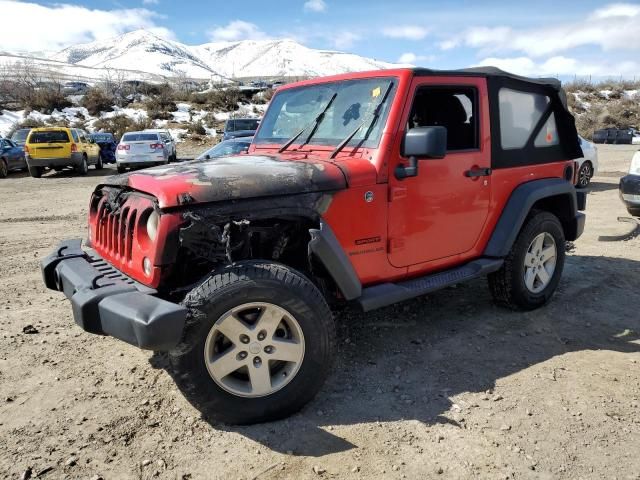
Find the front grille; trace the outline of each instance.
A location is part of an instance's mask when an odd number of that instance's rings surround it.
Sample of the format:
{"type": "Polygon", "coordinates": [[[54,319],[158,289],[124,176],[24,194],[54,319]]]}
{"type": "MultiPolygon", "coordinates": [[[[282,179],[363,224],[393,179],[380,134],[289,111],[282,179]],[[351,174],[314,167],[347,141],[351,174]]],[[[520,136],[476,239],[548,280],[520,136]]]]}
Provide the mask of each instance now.
{"type": "Polygon", "coordinates": [[[97,209],[97,220],[95,234],[93,241],[94,248],[126,262],[132,260],[132,253],[135,230],[139,213],[137,209],[129,203],[126,199],[121,206],[114,211],[107,201],[107,197],[105,196],[100,199],[97,209]]]}

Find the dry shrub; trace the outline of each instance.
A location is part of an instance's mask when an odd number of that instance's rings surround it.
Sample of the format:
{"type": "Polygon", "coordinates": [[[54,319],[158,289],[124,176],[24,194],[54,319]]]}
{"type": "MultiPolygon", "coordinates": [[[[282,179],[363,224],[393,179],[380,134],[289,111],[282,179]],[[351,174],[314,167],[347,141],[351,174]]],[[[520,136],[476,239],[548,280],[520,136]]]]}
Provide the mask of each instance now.
{"type": "Polygon", "coordinates": [[[24,107],[31,110],[35,110],[45,114],[50,114],[55,110],[61,110],[64,108],[72,106],[71,102],[58,90],[54,89],[42,88],[44,89],[35,90],[31,96],[24,102],[24,107]]]}
{"type": "Polygon", "coordinates": [[[100,119],[94,122],[94,129],[97,131],[111,132],[118,140],[122,135],[128,131],[138,131],[150,128],[153,128],[153,122],[149,119],[143,119],[139,121],[136,121],[124,115],[117,115],[113,117],[100,119]]]}
{"type": "Polygon", "coordinates": [[[94,87],[89,89],[80,102],[81,106],[85,107],[90,115],[96,116],[103,112],[113,111],[113,107],[114,99],[101,88],[94,87]]]}

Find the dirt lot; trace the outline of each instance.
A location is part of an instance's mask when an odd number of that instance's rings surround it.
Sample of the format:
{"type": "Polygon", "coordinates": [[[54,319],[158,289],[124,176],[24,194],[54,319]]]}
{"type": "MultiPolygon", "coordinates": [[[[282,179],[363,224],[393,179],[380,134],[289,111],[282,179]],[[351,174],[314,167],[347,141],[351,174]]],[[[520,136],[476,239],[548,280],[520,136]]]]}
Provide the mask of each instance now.
{"type": "Polygon", "coordinates": [[[587,230],[568,257],[563,282],[550,305],[535,312],[520,314],[498,309],[491,302],[484,280],[473,282],[366,315],[355,310],[338,313],[340,350],[333,374],[316,400],[297,416],[275,423],[239,428],[210,424],[175,388],[164,356],[136,349],[121,342],[84,333],[73,322],[69,303],[62,294],[44,290],[37,263],[60,239],[84,236],[89,192],[105,173],[91,172],[85,179],[66,174],[49,174],[38,181],[16,173],[0,183],[0,478],[23,478],[26,470],[45,478],[218,478],[222,479],[325,478],[619,478],[640,478],[640,321],[640,239],[628,234],[632,225],[617,222],[615,217],[627,214],[618,197],[617,182],[637,146],[600,149],[601,171],[589,194],[587,230]],[[31,324],[38,333],[22,333],[31,324]]]}

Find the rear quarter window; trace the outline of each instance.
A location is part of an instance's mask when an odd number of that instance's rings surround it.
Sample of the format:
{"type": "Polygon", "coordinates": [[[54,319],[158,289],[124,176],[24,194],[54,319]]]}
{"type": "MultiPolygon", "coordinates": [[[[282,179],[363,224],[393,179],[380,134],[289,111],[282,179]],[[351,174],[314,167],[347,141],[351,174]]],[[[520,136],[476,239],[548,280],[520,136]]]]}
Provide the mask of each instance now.
{"type": "Polygon", "coordinates": [[[69,137],[66,131],[62,130],[52,130],[50,131],[42,131],[32,132],[29,138],[29,143],[37,144],[40,143],[69,143],[69,137]]]}
{"type": "MultiPolygon", "coordinates": [[[[500,128],[501,145],[504,150],[520,149],[525,147],[536,126],[547,109],[550,103],[549,97],[541,94],[518,91],[503,87],[499,92],[500,128]]],[[[534,140],[535,148],[557,145],[559,141],[554,114],[552,113],[534,140]]]]}
{"type": "Polygon", "coordinates": [[[71,130],[71,132],[73,139],[74,142],[78,142],[79,140],[79,138],[76,130],[71,130]]]}

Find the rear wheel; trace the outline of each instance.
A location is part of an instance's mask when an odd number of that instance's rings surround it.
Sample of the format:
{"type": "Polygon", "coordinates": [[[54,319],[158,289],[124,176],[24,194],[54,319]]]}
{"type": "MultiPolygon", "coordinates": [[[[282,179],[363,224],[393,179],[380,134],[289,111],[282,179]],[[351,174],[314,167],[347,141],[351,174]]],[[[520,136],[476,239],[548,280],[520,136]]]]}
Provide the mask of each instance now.
{"type": "Polygon", "coordinates": [[[81,162],[76,168],[77,173],[81,175],[86,175],[88,172],[88,164],[86,155],[83,155],[81,162]]]}
{"type": "Polygon", "coordinates": [[[514,309],[531,310],[539,307],[547,303],[555,291],[560,280],[564,265],[565,257],[565,239],[563,229],[557,217],[549,212],[541,211],[533,211],[527,219],[501,269],[489,275],[488,279],[491,292],[496,302],[514,309]]]}
{"type": "Polygon", "coordinates": [[[190,401],[208,415],[226,423],[245,424],[269,421],[287,416],[297,411],[313,398],[322,385],[329,372],[335,349],[335,329],[330,310],[318,289],[300,273],[286,266],[267,262],[246,262],[233,265],[215,274],[188,294],[184,302],[189,310],[183,341],[170,354],[177,384],[190,401]]]}
{"type": "Polygon", "coordinates": [[[118,165],[117,167],[117,171],[118,173],[122,173],[126,172],[126,167],[118,165]]]}
{"type": "Polygon", "coordinates": [[[33,166],[35,167],[28,167],[29,172],[31,177],[36,178],[40,178],[42,175],[44,169],[41,167],[33,166]]]}
{"type": "Polygon", "coordinates": [[[585,161],[580,168],[578,172],[578,176],[577,187],[583,188],[588,186],[593,175],[593,167],[589,161],[585,161]]]}
{"type": "Polygon", "coordinates": [[[6,178],[8,174],[8,166],[5,158],[0,158],[0,178],[6,178]]]}
{"type": "Polygon", "coordinates": [[[95,165],[95,169],[98,170],[104,169],[103,168],[103,161],[102,154],[99,154],[98,157],[97,161],[95,165]]]}

